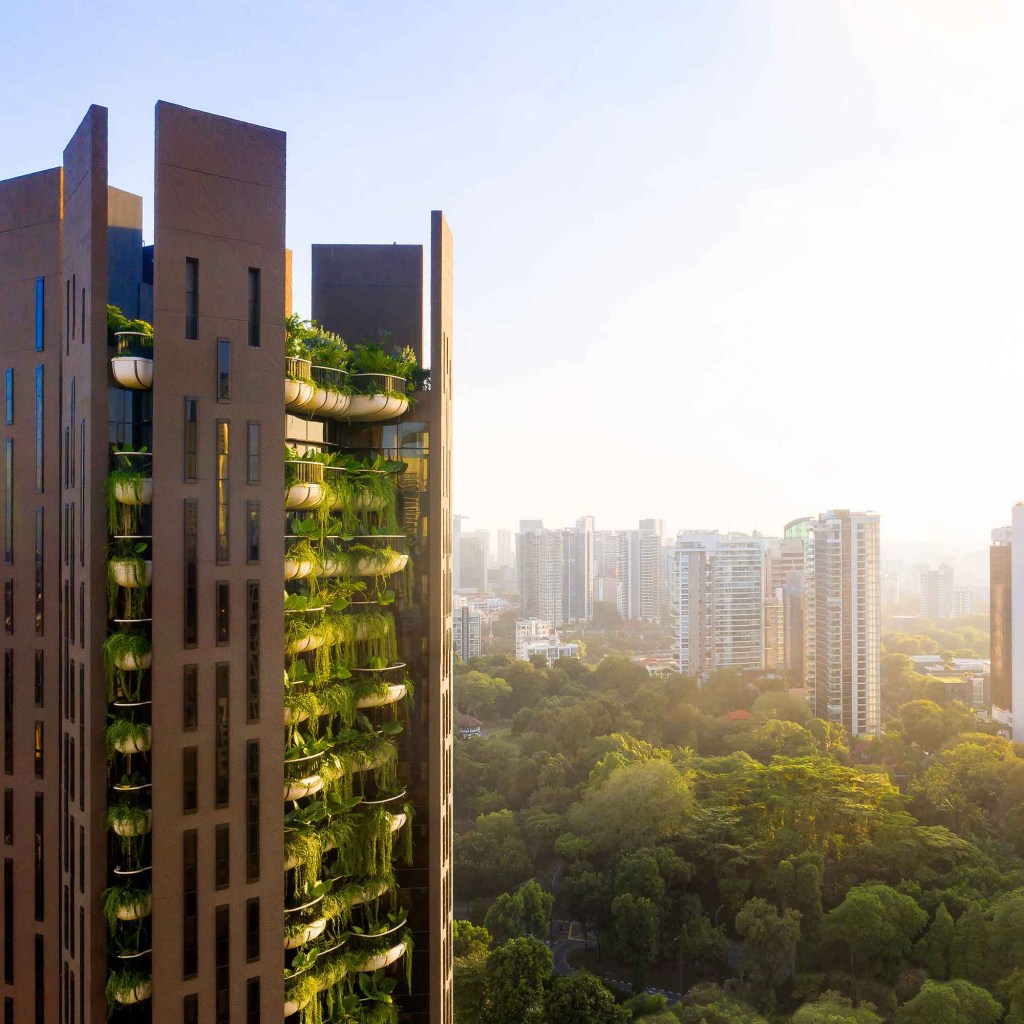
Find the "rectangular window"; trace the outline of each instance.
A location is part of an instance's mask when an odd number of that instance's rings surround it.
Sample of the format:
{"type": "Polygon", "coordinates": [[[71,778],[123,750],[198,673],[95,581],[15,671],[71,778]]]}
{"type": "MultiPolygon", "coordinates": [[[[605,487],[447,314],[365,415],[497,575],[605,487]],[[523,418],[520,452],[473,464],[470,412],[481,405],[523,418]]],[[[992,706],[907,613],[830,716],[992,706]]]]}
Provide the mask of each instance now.
{"type": "Polygon", "coordinates": [[[35,350],[40,353],[44,348],[44,325],[45,303],[45,285],[43,277],[37,277],[35,292],[35,350]]]}
{"type": "Polygon", "coordinates": [[[218,338],[217,343],[217,395],[218,401],[227,401],[230,397],[230,341],[225,338],[218,338]]]}
{"type": "Polygon", "coordinates": [[[247,584],[247,600],[246,604],[247,620],[247,722],[259,721],[260,709],[260,586],[258,581],[249,580],[247,584]]]}
{"type": "Polygon", "coordinates": [[[184,639],[184,647],[195,647],[198,641],[198,603],[197,510],[197,501],[193,499],[185,499],[184,504],[184,639]]]}
{"type": "Polygon", "coordinates": [[[184,478],[185,482],[195,482],[198,477],[198,442],[197,438],[198,428],[198,399],[191,397],[185,397],[184,402],[184,478]]]}
{"type": "Polygon", "coordinates": [[[14,583],[13,579],[8,579],[4,581],[4,630],[7,635],[13,635],[14,631],[14,602],[13,598],[14,590],[14,583]]]}
{"type": "Polygon", "coordinates": [[[229,424],[228,420],[218,419],[217,424],[217,474],[216,497],[216,563],[226,563],[229,559],[229,499],[230,485],[229,462],[229,424]]]}
{"type": "Polygon", "coordinates": [[[215,889],[222,889],[227,888],[229,884],[230,870],[229,845],[230,841],[230,827],[226,824],[216,825],[215,834],[215,889]]]}
{"type": "Polygon", "coordinates": [[[44,954],[44,940],[42,934],[36,934],[34,938],[35,972],[35,1024],[45,1024],[45,977],[44,954]]]}
{"type": "Polygon", "coordinates": [[[249,899],[246,903],[246,950],[247,962],[252,962],[258,960],[260,956],[260,904],[259,899],[249,899]]]}
{"type": "Polygon", "coordinates": [[[248,344],[252,347],[259,347],[261,342],[261,289],[260,270],[256,268],[248,268],[248,344]]]}
{"type": "Polygon", "coordinates": [[[230,1000],[229,996],[230,974],[229,968],[230,962],[229,906],[216,907],[215,916],[215,983],[216,1001],[215,1024],[230,1024],[230,1000]]]}
{"type": "Polygon", "coordinates": [[[12,846],[14,838],[14,791],[10,788],[5,788],[4,793],[3,821],[4,837],[4,843],[12,846]]]}
{"type": "Polygon", "coordinates": [[[5,494],[4,498],[5,514],[5,562],[13,565],[14,511],[13,501],[14,483],[13,479],[14,473],[13,438],[5,438],[5,494]]]}
{"type": "Polygon", "coordinates": [[[34,887],[35,921],[44,921],[44,794],[37,792],[34,796],[34,887]]]}
{"type": "Polygon", "coordinates": [[[84,826],[79,826],[79,890],[82,895],[85,891],[85,845],[84,826]]]}
{"type": "Polygon", "coordinates": [[[35,543],[34,558],[35,580],[34,615],[35,634],[39,636],[43,635],[44,629],[44,530],[43,507],[36,507],[34,511],[35,527],[35,543]]]}
{"type": "Polygon", "coordinates": [[[198,726],[198,669],[196,664],[184,665],[183,674],[183,730],[195,730],[198,726]]]}
{"type": "Polygon", "coordinates": [[[182,751],[182,777],[183,795],[182,800],[184,813],[191,813],[196,811],[198,806],[197,747],[185,747],[182,751]]]}
{"type": "Polygon", "coordinates": [[[7,368],[5,371],[5,425],[13,425],[14,421],[14,399],[13,368],[7,368]]]}
{"type": "Polygon", "coordinates": [[[197,340],[199,335],[198,329],[199,307],[199,264],[196,258],[186,258],[185,265],[185,339],[190,340],[197,340]]]}
{"type": "Polygon", "coordinates": [[[44,651],[40,650],[35,650],[34,693],[34,702],[36,707],[44,707],[45,702],[44,681],[44,651]]]}
{"type": "Polygon", "coordinates": [[[187,979],[195,976],[198,972],[198,905],[197,830],[191,829],[183,832],[183,976],[187,979]]]}
{"type": "Polygon", "coordinates": [[[247,562],[251,564],[258,563],[260,556],[260,502],[250,500],[247,504],[247,534],[246,538],[247,552],[247,562]]]}
{"type": "Polygon", "coordinates": [[[230,643],[230,587],[228,581],[216,581],[216,645],[224,645],[230,643]]]}
{"type": "Polygon", "coordinates": [[[3,910],[4,918],[4,982],[11,986],[14,982],[14,903],[13,860],[5,857],[3,886],[4,890],[3,910]]]}
{"type": "Polygon", "coordinates": [[[79,588],[79,644],[83,649],[85,646],[85,631],[86,615],[85,592],[85,583],[80,581],[79,588]]]}
{"type": "Polygon", "coordinates": [[[183,1005],[183,1024],[199,1024],[199,1010],[198,995],[194,993],[184,996],[183,1005]]]}
{"type": "Polygon", "coordinates": [[[247,484],[256,484],[260,483],[260,423],[251,421],[247,425],[247,484]]]}
{"type": "Polygon", "coordinates": [[[44,723],[41,721],[35,721],[34,726],[34,773],[36,778],[40,779],[44,778],[44,723]]]}
{"type": "Polygon", "coordinates": [[[251,882],[258,880],[260,869],[260,751],[259,740],[247,741],[246,748],[246,881],[251,882]]]}
{"type": "Polygon", "coordinates": [[[43,365],[37,365],[35,375],[35,491],[40,494],[44,489],[43,436],[44,404],[43,398],[44,390],[44,369],[43,365]]]}
{"type": "Polygon", "coordinates": [[[215,803],[217,807],[226,806],[229,800],[229,664],[217,662],[215,670],[216,683],[215,730],[215,803]]]}
{"type": "Polygon", "coordinates": [[[8,775],[13,775],[14,746],[13,742],[14,728],[13,649],[6,649],[4,653],[4,724],[4,772],[8,775]]]}
{"type": "Polygon", "coordinates": [[[247,1004],[246,1019],[246,1024],[260,1024],[261,1020],[260,1002],[261,1004],[260,977],[254,977],[247,980],[246,993],[247,1004]]]}

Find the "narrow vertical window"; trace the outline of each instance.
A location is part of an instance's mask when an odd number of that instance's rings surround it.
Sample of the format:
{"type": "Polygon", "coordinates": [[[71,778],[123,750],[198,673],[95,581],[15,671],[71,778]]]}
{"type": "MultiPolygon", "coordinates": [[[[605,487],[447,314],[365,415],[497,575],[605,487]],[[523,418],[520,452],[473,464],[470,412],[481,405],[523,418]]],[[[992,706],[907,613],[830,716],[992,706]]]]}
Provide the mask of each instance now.
{"type": "Polygon", "coordinates": [[[258,563],[260,558],[260,503],[256,501],[248,501],[246,511],[246,532],[247,562],[251,564],[258,563]]]}
{"type": "Polygon", "coordinates": [[[198,972],[198,855],[197,830],[191,829],[185,831],[182,838],[183,844],[183,977],[188,978],[194,977],[198,972]]]}
{"type": "Polygon", "coordinates": [[[13,564],[14,512],[13,500],[14,494],[14,471],[13,438],[5,438],[5,464],[4,468],[5,478],[4,510],[5,516],[5,539],[4,543],[6,564],[13,564]]]}
{"type": "Polygon", "coordinates": [[[14,791],[10,788],[4,788],[3,818],[4,842],[7,845],[12,845],[14,838],[14,791]]]}
{"type": "Polygon", "coordinates": [[[226,563],[229,559],[229,503],[230,485],[229,462],[229,422],[225,420],[217,420],[217,474],[216,497],[216,563],[226,563]]]}
{"type": "Polygon", "coordinates": [[[13,649],[6,649],[4,653],[4,719],[3,723],[4,737],[4,774],[13,776],[14,758],[14,698],[13,675],[13,649]]]}
{"type": "Polygon", "coordinates": [[[37,792],[34,796],[34,907],[36,921],[43,921],[45,909],[44,890],[44,794],[37,792]]]}
{"type": "Polygon", "coordinates": [[[182,749],[182,785],[183,789],[182,804],[184,813],[191,813],[196,811],[198,806],[197,747],[187,747],[182,749]]]}
{"type": "Polygon", "coordinates": [[[44,325],[45,303],[45,283],[43,277],[37,277],[35,292],[35,350],[40,353],[44,348],[44,325]]]}
{"type": "Polygon", "coordinates": [[[196,258],[186,258],[185,265],[185,339],[190,340],[197,340],[199,335],[198,330],[199,302],[199,264],[196,258]]]}
{"type": "Polygon", "coordinates": [[[246,1024],[260,1024],[261,1020],[261,1011],[260,1006],[261,1002],[260,977],[254,977],[247,980],[246,991],[247,1006],[246,1015],[246,1024]]]}
{"type": "Polygon", "coordinates": [[[229,906],[216,907],[215,916],[215,989],[216,997],[215,1024],[230,1024],[230,952],[229,906]]]}
{"type": "Polygon", "coordinates": [[[223,645],[230,643],[230,587],[228,581],[217,581],[216,588],[216,644],[223,645]]]}
{"type": "Polygon", "coordinates": [[[217,663],[215,669],[216,686],[215,725],[215,804],[219,807],[227,805],[229,798],[229,665],[225,663],[217,663]]]}
{"type": "Polygon", "coordinates": [[[261,289],[260,270],[256,268],[249,268],[248,273],[248,344],[253,347],[259,347],[261,342],[261,289]]]}
{"type": "Polygon", "coordinates": [[[185,499],[184,507],[184,646],[195,647],[198,641],[198,614],[197,601],[198,579],[197,542],[197,501],[193,499],[185,499]]]}
{"type": "Polygon", "coordinates": [[[4,864],[3,893],[4,937],[4,980],[7,985],[14,985],[14,905],[13,860],[5,857],[4,864]]]}
{"type": "Polygon", "coordinates": [[[259,899],[249,899],[246,903],[246,952],[247,962],[252,962],[258,960],[260,956],[260,904],[259,899]]]}
{"type": "Polygon", "coordinates": [[[44,369],[43,365],[37,365],[35,373],[35,491],[40,494],[44,488],[43,445],[44,396],[44,369]]]}
{"type": "Polygon", "coordinates": [[[187,731],[196,729],[198,725],[198,669],[196,664],[184,665],[183,674],[183,729],[187,731]]]}
{"type": "Polygon", "coordinates": [[[86,482],[85,437],[85,419],[83,418],[80,424],[80,445],[82,453],[82,462],[81,473],[79,477],[79,555],[80,565],[84,567],[85,563],[85,512],[86,502],[85,498],[86,482]]]}
{"type": "Polygon", "coordinates": [[[259,880],[260,864],[260,747],[258,741],[253,740],[246,743],[246,881],[251,882],[259,880]]]}
{"type": "Polygon", "coordinates": [[[230,341],[225,338],[218,338],[217,343],[217,395],[218,401],[227,401],[230,397],[230,341]]]}
{"type": "Polygon", "coordinates": [[[247,697],[247,722],[255,722],[259,720],[260,710],[260,590],[259,581],[249,580],[246,587],[247,697]]]}
{"type": "Polygon", "coordinates": [[[70,437],[70,480],[68,486],[75,487],[76,477],[76,449],[73,426],[76,418],[76,379],[72,377],[70,388],[70,427],[69,431],[70,437]]]}
{"type": "Polygon", "coordinates": [[[197,416],[198,412],[198,400],[193,397],[186,397],[184,415],[184,481],[191,482],[197,480],[198,476],[197,416]]]}
{"type": "Polygon", "coordinates": [[[260,422],[249,421],[247,425],[247,484],[256,484],[260,482],[260,422]]]}
{"type": "Polygon", "coordinates": [[[45,976],[44,953],[44,937],[37,933],[34,937],[35,975],[35,1024],[45,1024],[45,976]]]}
{"type": "Polygon", "coordinates": [[[44,524],[42,507],[36,507],[34,511],[35,525],[35,541],[34,558],[35,580],[34,612],[35,634],[41,636],[44,632],[44,562],[43,558],[44,544],[44,524]]]}
{"type": "Polygon", "coordinates": [[[85,594],[85,586],[84,582],[80,582],[79,587],[79,645],[84,648],[85,646],[85,627],[86,617],[85,594]]]}
{"type": "Polygon", "coordinates": [[[44,758],[45,754],[44,747],[44,725],[43,721],[35,721],[34,726],[34,741],[33,745],[34,767],[34,773],[36,778],[40,779],[44,778],[44,758]]]}
{"type": "Polygon", "coordinates": [[[199,1024],[199,1010],[198,995],[194,993],[184,996],[183,1005],[183,1024],[199,1024]]]}
{"type": "Polygon", "coordinates": [[[13,368],[7,368],[5,371],[5,425],[13,425],[14,421],[14,391],[13,368]]]}
{"type": "Polygon", "coordinates": [[[34,702],[36,707],[44,707],[44,650],[35,650],[34,679],[34,702]]]}
{"type": "Polygon", "coordinates": [[[230,828],[228,824],[218,824],[215,830],[215,889],[222,889],[227,888],[229,884],[230,872],[229,846],[230,842],[230,828]]]}
{"type": "Polygon", "coordinates": [[[4,632],[8,635],[13,635],[14,631],[14,583],[13,579],[8,579],[4,581],[4,632]]]}

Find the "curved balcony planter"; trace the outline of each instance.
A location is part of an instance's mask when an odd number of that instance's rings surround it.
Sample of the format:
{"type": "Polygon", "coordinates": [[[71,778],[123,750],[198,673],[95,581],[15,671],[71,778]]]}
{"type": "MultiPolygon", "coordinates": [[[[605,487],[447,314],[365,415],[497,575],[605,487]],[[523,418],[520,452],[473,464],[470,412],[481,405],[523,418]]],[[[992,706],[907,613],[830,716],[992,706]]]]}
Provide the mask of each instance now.
{"type": "Polygon", "coordinates": [[[386,560],[369,557],[354,557],[350,555],[337,556],[325,555],[321,574],[327,577],[347,576],[368,577],[388,577],[404,570],[409,560],[408,554],[393,551],[386,560]]]}
{"type": "Polygon", "coordinates": [[[403,378],[384,374],[356,374],[349,377],[353,387],[360,393],[352,395],[346,418],[351,420],[374,421],[390,419],[401,415],[408,409],[409,399],[405,396],[406,382],[403,378]]]}
{"type": "Polygon", "coordinates": [[[286,491],[285,506],[287,510],[306,510],[318,507],[323,502],[324,494],[322,483],[292,483],[286,491]]]}
{"type": "Polygon", "coordinates": [[[134,390],[148,390],[152,388],[153,378],[153,340],[151,336],[135,332],[117,332],[117,353],[111,360],[112,373],[116,382],[122,387],[134,390]]]}
{"type": "Polygon", "coordinates": [[[350,932],[348,936],[349,940],[378,941],[391,937],[404,928],[408,919],[404,917],[399,923],[384,931],[371,934],[367,934],[355,932],[350,932]]]}
{"type": "Polygon", "coordinates": [[[286,654],[291,655],[309,652],[317,649],[323,646],[326,638],[321,634],[317,633],[311,632],[292,641],[286,645],[286,654]]]}
{"type": "Polygon", "coordinates": [[[130,821],[111,821],[111,830],[120,837],[127,838],[145,835],[151,831],[152,815],[151,810],[146,810],[144,820],[140,822],[130,821]]]}
{"type": "Polygon", "coordinates": [[[137,487],[125,482],[114,482],[114,497],[119,504],[134,506],[152,504],[153,485],[152,478],[142,478],[138,483],[137,487]]]}
{"type": "Polygon", "coordinates": [[[286,379],[284,385],[284,394],[286,408],[294,412],[301,412],[313,397],[315,386],[311,378],[311,361],[299,358],[286,357],[285,364],[286,379]]]}
{"type": "Polygon", "coordinates": [[[314,564],[311,560],[290,558],[286,556],[284,560],[284,577],[285,581],[291,581],[305,578],[312,574],[314,568],[314,564]]]}
{"type": "Polygon", "coordinates": [[[119,655],[114,658],[114,665],[119,669],[123,671],[141,671],[149,669],[152,663],[152,651],[137,656],[132,652],[128,652],[122,655],[119,655]]]}
{"type": "Polygon", "coordinates": [[[389,966],[399,960],[405,954],[407,944],[403,941],[379,953],[371,955],[364,960],[351,965],[351,970],[361,973],[379,970],[389,966]]]}
{"type": "Polygon", "coordinates": [[[350,902],[353,907],[374,901],[388,892],[390,887],[388,881],[384,880],[372,885],[364,886],[361,892],[354,896],[350,902]]]}
{"type": "Polygon", "coordinates": [[[310,999],[301,1002],[293,999],[286,999],[283,1008],[283,1017],[287,1018],[297,1013],[307,1005],[310,999]]]}
{"type": "Polygon", "coordinates": [[[379,511],[385,508],[388,503],[388,498],[383,495],[377,494],[367,489],[363,489],[358,491],[354,498],[353,507],[356,511],[379,511]]]}
{"type": "Polygon", "coordinates": [[[396,703],[406,697],[408,687],[403,683],[389,685],[386,694],[376,694],[360,698],[356,702],[356,709],[366,709],[380,707],[396,703]]]}
{"type": "Polygon", "coordinates": [[[150,915],[152,910],[152,895],[150,891],[140,891],[135,902],[120,907],[116,912],[117,920],[128,922],[141,920],[150,915]]]}
{"type": "Polygon", "coordinates": [[[366,667],[350,669],[356,679],[361,678],[365,680],[378,679],[387,674],[400,672],[406,668],[406,662],[396,662],[386,666],[376,668],[366,667]]]}
{"type": "Polygon", "coordinates": [[[124,878],[135,878],[142,875],[151,870],[151,866],[147,865],[135,868],[129,868],[118,865],[113,868],[113,875],[124,878]]]}
{"type": "Polygon", "coordinates": [[[292,802],[314,795],[323,789],[324,783],[321,776],[315,774],[293,780],[286,780],[283,789],[283,799],[292,802]]]}
{"type": "Polygon", "coordinates": [[[283,717],[285,727],[292,727],[304,721],[308,720],[309,715],[308,712],[300,708],[294,708],[290,709],[285,706],[283,717]]]}
{"type": "Polygon", "coordinates": [[[283,940],[283,949],[294,949],[314,940],[320,936],[326,928],[327,922],[325,918],[317,918],[290,935],[286,935],[283,940]]]}
{"type": "Polygon", "coordinates": [[[142,733],[136,738],[115,741],[113,745],[115,750],[122,754],[127,755],[139,754],[148,752],[151,748],[152,730],[148,725],[143,727],[142,733]]]}
{"type": "Polygon", "coordinates": [[[324,467],[321,463],[310,460],[294,459],[285,461],[287,486],[285,502],[286,508],[292,510],[301,510],[315,508],[322,502],[324,496],[323,483],[324,467]]]}
{"type": "Polygon", "coordinates": [[[151,586],[152,580],[152,562],[148,560],[144,561],[142,572],[138,571],[137,562],[114,559],[108,564],[108,569],[114,582],[120,587],[131,588],[147,588],[151,586]]]}
{"type": "Polygon", "coordinates": [[[152,980],[144,980],[132,987],[114,990],[111,994],[113,1000],[122,1005],[131,1005],[148,1000],[152,993],[152,980]]]}

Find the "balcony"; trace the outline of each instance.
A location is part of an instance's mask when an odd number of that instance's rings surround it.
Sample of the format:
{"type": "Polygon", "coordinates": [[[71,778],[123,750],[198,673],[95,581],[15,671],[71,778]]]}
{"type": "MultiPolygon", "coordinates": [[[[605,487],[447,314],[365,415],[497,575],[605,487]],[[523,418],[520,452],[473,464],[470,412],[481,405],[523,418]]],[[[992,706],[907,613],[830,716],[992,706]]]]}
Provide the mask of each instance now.
{"type": "Polygon", "coordinates": [[[285,461],[285,478],[286,488],[285,507],[289,510],[306,510],[315,508],[320,505],[324,497],[323,481],[324,477],[324,464],[314,461],[291,459],[285,461]]]}
{"type": "Polygon", "coordinates": [[[122,331],[116,333],[117,343],[117,354],[110,360],[113,377],[119,386],[133,390],[151,390],[153,381],[153,338],[143,333],[122,331]]]}
{"type": "Polygon", "coordinates": [[[313,395],[300,411],[305,415],[341,419],[345,418],[350,405],[351,398],[346,389],[346,372],[336,368],[310,364],[310,378],[314,386],[313,395]]]}
{"type": "Polygon", "coordinates": [[[312,365],[310,360],[294,357],[286,357],[285,364],[285,382],[284,395],[286,408],[292,412],[301,413],[313,398],[316,388],[312,378],[312,365]]]}
{"type": "Polygon", "coordinates": [[[345,419],[370,422],[391,419],[401,415],[408,409],[409,399],[406,393],[407,383],[404,378],[388,374],[376,373],[353,374],[348,380],[354,392],[345,419]]]}

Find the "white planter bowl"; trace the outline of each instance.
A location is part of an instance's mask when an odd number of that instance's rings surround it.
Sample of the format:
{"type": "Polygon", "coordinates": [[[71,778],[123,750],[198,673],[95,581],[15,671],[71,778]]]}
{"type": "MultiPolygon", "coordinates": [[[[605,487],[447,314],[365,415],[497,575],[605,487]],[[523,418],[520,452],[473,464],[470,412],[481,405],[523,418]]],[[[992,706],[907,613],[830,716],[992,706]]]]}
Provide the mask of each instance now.
{"type": "Polygon", "coordinates": [[[151,810],[145,811],[145,820],[142,827],[136,827],[134,823],[130,822],[111,822],[111,828],[114,833],[119,836],[125,838],[148,834],[151,830],[152,814],[151,810]]]}
{"type": "Polygon", "coordinates": [[[140,893],[140,898],[132,905],[119,909],[116,915],[118,920],[125,921],[134,921],[142,919],[150,915],[152,908],[152,893],[140,893]]]}
{"type": "Polygon", "coordinates": [[[295,801],[315,794],[323,788],[324,783],[322,777],[318,775],[313,775],[292,781],[284,781],[284,801],[295,801]]]}
{"type": "Polygon", "coordinates": [[[389,685],[386,695],[373,695],[361,698],[356,703],[356,709],[364,709],[385,706],[399,701],[405,697],[407,692],[407,686],[403,683],[389,685]]]}
{"type": "Polygon", "coordinates": [[[115,749],[122,754],[128,755],[148,752],[151,748],[152,731],[150,726],[145,726],[143,735],[136,740],[117,741],[114,745],[115,749]]]}
{"type": "Polygon", "coordinates": [[[387,499],[383,496],[365,490],[359,492],[356,496],[353,506],[356,510],[363,511],[379,511],[386,507],[387,503],[387,499]]]}
{"type": "Polygon", "coordinates": [[[407,820],[407,814],[401,811],[400,813],[391,815],[390,830],[393,833],[398,833],[405,824],[407,820]]]}
{"type": "Polygon", "coordinates": [[[283,942],[283,948],[288,949],[293,949],[298,947],[317,938],[323,933],[326,928],[327,922],[325,918],[319,918],[307,924],[301,931],[296,933],[291,937],[285,936],[283,942]]]}
{"type": "Polygon", "coordinates": [[[315,387],[312,382],[286,379],[284,389],[285,405],[287,409],[296,412],[301,412],[304,406],[308,404],[314,395],[315,387]]]}
{"type": "Polygon", "coordinates": [[[147,652],[137,657],[131,653],[115,657],[114,663],[117,668],[123,671],[137,671],[149,669],[152,663],[152,656],[151,652],[147,652]]]}
{"type": "Polygon", "coordinates": [[[134,488],[126,483],[120,482],[115,483],[114,490],[114,495],[117,502],[126,505],[148,505],[152,504],[153,484],[152,478],[143,478],[140,482],[137,496],[134,488]]]}
{"type": "Polygon", "coordinates": [[[375,395],[351,395],[351,402],[345,418],[352,420],[373,421],[389,419],[399,416],[408,409],[409,401],[407,397],[395,397],[382,394],[375,395]]]}
{"type": "Polygon", "coordinates": [[[112,561],[108,567],[114,582],[119,586],[127,588],[150,587],[152,582],[152,562],[147,560],[143,563],[144,569],[141,581],[137,576],[135,563],[122,561],[112,561]]]}
{"type": "Polygon", "coordinates": [[[353,574],[359,576],[387,576],[392,575],[403,570],[408,563],[409,558],[408,554],[395,552],[385,565],[378,565],[369,559],[361,559],[355,564],[353,574]]]}
{"type": "Polygon", "coordinates": [[[285,505],[286,509],[295,510],[311,509],[320,505],[324,496],[322,485],[318,483],[296,483],[289,486],[286,494],[285,505]]]}
{"type": "Polygon", "coordinates": [[[315,650],[321,647],[325,641],[323,636],[312,634],[287,645],[286,650],[286,654],[296,654],[303,653],[315,650]]]}
{"type": "Polygon", "coordinates": [[[351,402],[351,396],[346,394],[342,394],[335,392],[328,392],[330,397],[328,401],[321,410],[320,415],[338,419],[346,419],[351,402]]]}
{"type": "Polygon", "coordinates": [[[284,559],[284,577],[285,581],[300,579],[307,577],[312,573],[314,567],[313,562],[306,560],[298,560],[287,558],[284,559]]]}
{"type": "Polygon", "coordinates": [[[403,941],[383,952],[369,957],[360,963],[353,965],[351,969],[357,972],[372,972],[387,967],[399,960],[406,950],[406,946],[403,941]]]}
{"type": "Polygon", "coordinates": [[[114,998],[123,1005],[129,1005],[144,1001],[150,998],[152,991],[152,981],[144,981],[123,995],[114,998]]]}
{"type": "Polygon", "coordinates": [[[352,899],[351,905],[355,906],[370,902],[385,894],[389,888],[387,882],[383,882],[374,887],[365,887],[360,894],[352,899]]]}
{"type": "Polygon", "coordinates": [[[135,390],[148,390],[152,388],[153,378],[153,360],[149,358],[130,356],[116,356],[111,359],[111,367],[114,378],[120,386],[135,390]]]}

